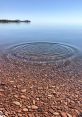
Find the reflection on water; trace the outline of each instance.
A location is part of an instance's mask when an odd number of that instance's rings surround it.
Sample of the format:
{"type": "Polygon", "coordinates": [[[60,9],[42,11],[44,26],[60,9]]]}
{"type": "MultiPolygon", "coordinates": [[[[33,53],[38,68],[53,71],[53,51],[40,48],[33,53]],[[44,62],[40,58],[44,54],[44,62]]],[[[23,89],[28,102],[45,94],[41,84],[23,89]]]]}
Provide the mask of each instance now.
{"type": "Polygon", "coordinates": [[[46,26],[37,25],[30,23],[32,24],[0,24],[0,45],[11,44],[16,44],[28,42],[51,42],[66,43],[66,44],[75,46],[75,47],[80,49],[81,51],[82,49],[82,27],[80,26],[54,26],[44,25],[46,26]]]}
{"type": "Polygon", "coordinates": [[[76,53],[78,53],[77,49],[74,48],[70,46],[64,44],[56,43],[40,42],[36,42],[34,43],[27,43],[14,46],[8,49],[8,56],[7,54],[8,59],[13,59],[13,58],[17,60],[18,59],[28,62],[37,63],[37,62],[40,63],[54,63],[54,62],[56,63],[58,61],[62,61],[70,58],[71,59],[76,56],[76,53]]]}

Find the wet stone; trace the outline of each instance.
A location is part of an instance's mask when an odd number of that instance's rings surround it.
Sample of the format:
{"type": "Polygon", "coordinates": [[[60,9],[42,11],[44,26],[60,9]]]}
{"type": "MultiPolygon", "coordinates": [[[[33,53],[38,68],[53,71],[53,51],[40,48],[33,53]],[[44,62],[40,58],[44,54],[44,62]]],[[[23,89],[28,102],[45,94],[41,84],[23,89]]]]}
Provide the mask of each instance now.
{"type": "Polygon", "coordinates": [[[14,95],[15,98],[18,98],[18,95],[14,95]]]}
{"type": "Polygon", "coordinates": [[[26,92],[26,89],[22,89],[21,92],[24,93],[26,92]]]}
{"type": "Polygon", "coordinates": [[[33,104],[34,106],[36,102],[34,101],[36,100],[33,100],[33,104]]]}
{"type": "Polygon", "coordinates": [[[32,113],[28,114],[28,117],[34,117],[36,116],[32,113]]]}
{"type": "Polygon", "coordinates": [[[28,109],[27,108],[23,108],[24,113],[25,112],[28,112],[28,109]]]}
{"type": "Polygon", "coordinates": [[[61,112],[61,117],[67,117],[67,113],[65,112],[61,112]]]}
{"type": "Polygon", "coordinates": [[[13,101],[13,105],[14,104],[21,107],[21,106],[20,102],[16,101],[13,101]]]}
{"type": "Polygon", "coordinates": [[[0,92],[0,96],[4,96],[3,92],[0,92]]]}
{"type": "Polygon", "coordinates": [[[31,108],[36,110],[37,109],[39,108],[35,105],[32,105],[31,108]]]}
{"type": "Polygon", "coordinates": [[[24,95],[19,96],[23,99],[26,99],[26,96],[24,95]]]}
{"type": "Polygon", "coordinates": [[[4,92],[4,89],[0,89],[0,92],[4,92]]]}
{"type": "Polygon", "coordinates": [[[52,113],[56,116],[61,115],[57,112],[52,113]]]}
{"type": "Polygon", "coordinates": [[[72,115],[68,113],[67,114],[68,117],[72,117],[72,115]]]}

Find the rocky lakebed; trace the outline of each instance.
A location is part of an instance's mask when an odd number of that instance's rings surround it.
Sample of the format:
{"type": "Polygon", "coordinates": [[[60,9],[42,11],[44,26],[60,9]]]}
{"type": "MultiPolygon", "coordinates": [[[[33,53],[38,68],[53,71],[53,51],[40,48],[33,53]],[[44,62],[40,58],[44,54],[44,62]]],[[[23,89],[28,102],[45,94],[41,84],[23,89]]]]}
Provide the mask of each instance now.
{"type": "Polygon", "coordinates": [[[5,49],[0,51],[0,117],[82,117],[82,56],[80,52],[76,48],[69,46],[71,45],[66,45],[58,43],[37,42],[35,43],[27,43],[11,46],[5,49]]]}

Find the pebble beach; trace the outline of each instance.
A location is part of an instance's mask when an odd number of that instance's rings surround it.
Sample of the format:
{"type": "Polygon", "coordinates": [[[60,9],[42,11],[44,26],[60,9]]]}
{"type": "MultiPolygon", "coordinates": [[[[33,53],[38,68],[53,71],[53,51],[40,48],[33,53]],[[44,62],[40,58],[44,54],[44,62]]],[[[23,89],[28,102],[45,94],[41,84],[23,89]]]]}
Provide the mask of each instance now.
{"type": "Polygon", "coordinates": [[[0,54],[0,117],[82,117],[82,61],[81,57],[78,57],[72,60],[67,61],[60,65],[61,64],[33,63],[28,63],[14,59],[7,59],[9,58],[5,55],[7,54],[0,54]]]}

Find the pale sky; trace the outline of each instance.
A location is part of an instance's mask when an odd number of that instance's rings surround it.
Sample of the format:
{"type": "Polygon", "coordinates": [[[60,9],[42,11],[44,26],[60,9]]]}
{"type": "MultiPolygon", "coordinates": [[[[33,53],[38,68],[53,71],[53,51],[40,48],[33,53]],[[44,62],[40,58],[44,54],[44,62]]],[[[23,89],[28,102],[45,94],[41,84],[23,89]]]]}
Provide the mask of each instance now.
{"type": "Polygon", "coordinates": [[[82,24],[82,0],[0,0],[0,18],[15,19],[28,19],[32,21],[33,22],[43,23],[47,23],[64,24],[82,24]]]}

